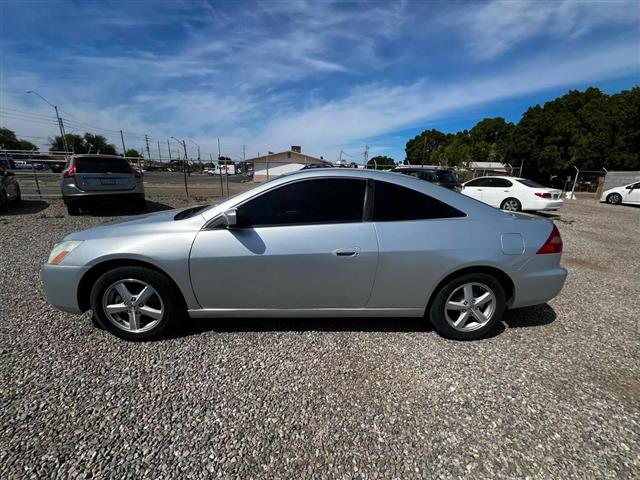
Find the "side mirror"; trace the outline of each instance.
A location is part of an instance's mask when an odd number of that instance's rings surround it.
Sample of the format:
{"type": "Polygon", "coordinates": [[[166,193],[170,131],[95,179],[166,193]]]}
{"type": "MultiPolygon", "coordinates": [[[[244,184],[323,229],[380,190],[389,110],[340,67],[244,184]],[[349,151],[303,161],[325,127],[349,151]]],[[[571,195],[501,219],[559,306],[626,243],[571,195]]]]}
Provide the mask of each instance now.
{"type": "Polygon", "coordinates": [[[236,207],[231,209],[227,210],[224,212],[222,214],[223,223],[226,228],[235,228],[237,225],[237,211],[236,207]]]}

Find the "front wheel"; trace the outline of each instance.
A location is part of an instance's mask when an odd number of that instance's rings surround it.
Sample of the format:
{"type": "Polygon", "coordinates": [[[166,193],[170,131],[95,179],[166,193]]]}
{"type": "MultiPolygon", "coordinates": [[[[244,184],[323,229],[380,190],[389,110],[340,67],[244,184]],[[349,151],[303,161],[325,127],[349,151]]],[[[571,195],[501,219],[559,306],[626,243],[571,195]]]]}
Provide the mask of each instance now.
{"type": "Polygon", "coordinates": [[[506,198],[501,204],[500,208],[507,211],[512,211],[517,212],[521,210],[522,208],[521,203],[515,198],[506,198]]]}
{"type": "Polygon", "coordinates": [[[613,194],[608,195],[606,199],[607,203],[615,205],[617,205],[621,204],[622,200],[622,198],[620,194],[616,193],[611,193],[613,194]]]}
{"type": "Polygon", "coordinates": [[[183,313],[181,298],[169,278],[154,270],[143,267],[118,267],[103,274],[96,282],[91,291],[90,302],[92,311],[98,324],[113,334],[126,340],[141,341],[163,336],[175,325],[183,313]]]}
{"type": "Polygon", "coordinates": [[[460,276],[451,280],[437,292],[429,311],[429,317],[434,327],[439,334],[447,338],[459,340],[474,340],[482,337],[495,329],[501,320],[506,304],[504,289],[498,280],[491,275],[482,273],[473,273],[460,276]]]}

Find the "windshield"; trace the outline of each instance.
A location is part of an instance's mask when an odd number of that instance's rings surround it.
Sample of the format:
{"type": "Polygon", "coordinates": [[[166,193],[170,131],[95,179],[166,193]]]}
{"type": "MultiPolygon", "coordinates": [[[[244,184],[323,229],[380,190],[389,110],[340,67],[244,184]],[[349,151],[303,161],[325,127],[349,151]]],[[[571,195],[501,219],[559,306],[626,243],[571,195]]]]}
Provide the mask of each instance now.
{"type": "Polygon", "coordinates": [[[548,188],[546,187],[530,180],[524,179],[517,179],[518,182],[526,186],[533,188],[548,188]]]}
{"type": "Polygon", "coordinates": [[[453,172],[445,170],[440,170],[442,171],[437,171],[436,173],[440,182],[447,183],[459,183],[459,181],[457,177],[453,172]]]}
{"type": "Polygon", "coordinates": [[[128,163],[125,159],[119,158],[108,158],[80,157],[75,159],[76,171],[78,173],[128,173],[128,174],[132,173],[128,163]]]}

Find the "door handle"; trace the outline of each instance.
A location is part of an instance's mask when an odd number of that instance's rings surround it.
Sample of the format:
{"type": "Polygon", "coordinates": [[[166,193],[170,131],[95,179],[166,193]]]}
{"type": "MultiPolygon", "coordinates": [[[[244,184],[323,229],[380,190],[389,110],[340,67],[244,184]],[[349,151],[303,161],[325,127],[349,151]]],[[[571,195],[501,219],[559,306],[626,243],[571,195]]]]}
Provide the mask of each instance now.
{"type": "Polygon", "coordinates": [[[333,254],[340,257],[354,257],[359,255],[361,251],[361,247],[347,247],[349,248],[344,248],[333,250],[333,254]]]}

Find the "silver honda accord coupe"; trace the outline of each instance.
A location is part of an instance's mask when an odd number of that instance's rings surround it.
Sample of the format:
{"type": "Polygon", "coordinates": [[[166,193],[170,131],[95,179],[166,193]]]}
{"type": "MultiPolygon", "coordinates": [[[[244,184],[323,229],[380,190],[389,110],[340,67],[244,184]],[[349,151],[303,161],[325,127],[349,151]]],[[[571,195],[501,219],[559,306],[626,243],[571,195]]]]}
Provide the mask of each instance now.
{"type": "Polygon", "coordinates": [[[480,338],[498,326],[505,309],[544,303],[559,294],[568,272],[560,265],[562,242],[558,230],[550,220],[525,214],[504,212],[455,192],[404,174],[346,169],[313,169],[278,177],[216,205],[165,211],[111,223],[68,235],[55,246],[41,272],[48,302],[64,311],[79,313],[91,310],[98,325],[127,340],[143,340],[161,336],[186,317],[222,317],[423,317],[444,337],[465,340],[480,338]]]}

